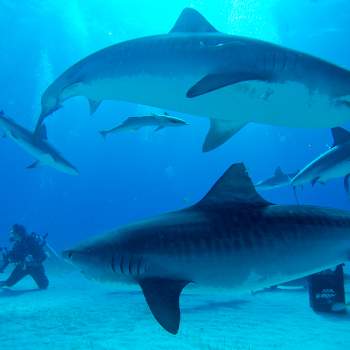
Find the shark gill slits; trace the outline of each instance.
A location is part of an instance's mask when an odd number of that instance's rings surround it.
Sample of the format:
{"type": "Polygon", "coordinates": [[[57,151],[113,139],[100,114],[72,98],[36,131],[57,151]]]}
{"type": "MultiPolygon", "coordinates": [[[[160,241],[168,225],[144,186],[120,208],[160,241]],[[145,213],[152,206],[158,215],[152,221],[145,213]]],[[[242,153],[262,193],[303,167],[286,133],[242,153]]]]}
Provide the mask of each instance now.
{"type": "Polygon", "coordinates": [[[133,275],[133,262],[134,260],[132,256],[129,260],[128,269],[129,275],[133,275]]]}
{"type": "Polygon", "coordinates": [[[114,273],[116,273],[115,266],[115,256],[113,253],[111,261],[111,268],[114,273]]]}
{"type": "Polygon", "coordinates": [[[141,271],[142,267],[143,259],[141,258],[139,258],[137,264],[137,276],[140,276],[142,272],[142,269],[141,271]]]}
{"type": "Polygon", "coordinates": [[[121,274],[124,274],[124,256],[121,256],[120,263],[120,267],[119,265],[120,269],[121,274]]]}

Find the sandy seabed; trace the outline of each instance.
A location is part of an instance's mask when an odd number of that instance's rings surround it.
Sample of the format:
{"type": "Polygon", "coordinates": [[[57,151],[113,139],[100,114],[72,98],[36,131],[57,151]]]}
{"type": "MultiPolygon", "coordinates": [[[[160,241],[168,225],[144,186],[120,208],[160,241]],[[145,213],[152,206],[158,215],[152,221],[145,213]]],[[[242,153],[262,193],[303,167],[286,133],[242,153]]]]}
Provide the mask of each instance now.
{"type": "Polygon", "coordinates": [[[182,319],[179,334],[175,336],[167,333],[156,323],[148,309],[141,292],[136,288],[100,284],[96,282],[87,280],[79,274],[71,274],[64,278],[53,278],[50,287],[47,291],[34,291],[35,286],[29,278],[24,280],[12,289],[0,289],[0,350],[48,349],[53,350],[83,350],[167,349],[242,350],[265,349],[288,349],[346,350],[350,349],[350,314],[342,316],[328,316],[315,314],[308,306],[308,297],[305,291],[288,291],[267,292],[235,298],[228,294],[216,294],[200,293],[195,289],[186,289],[181,298],[182,319]]]}

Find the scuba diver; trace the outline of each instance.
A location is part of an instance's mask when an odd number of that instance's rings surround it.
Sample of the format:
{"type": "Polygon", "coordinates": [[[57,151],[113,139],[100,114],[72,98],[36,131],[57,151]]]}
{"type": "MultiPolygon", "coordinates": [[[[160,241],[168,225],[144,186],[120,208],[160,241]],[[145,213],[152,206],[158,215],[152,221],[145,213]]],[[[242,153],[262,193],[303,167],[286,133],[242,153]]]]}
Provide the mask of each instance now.
{"type": "Polygon", "coordinates": [[[14,224],[10,232],[10,241],[14,242],[11,250],[3,250],[3,262],[2,267],[0,264],[0,273],[4,272],[5,268],[12,262],[16,265],[9,277],[5,280],[0,282],[0,287],[12,287],[26,276],[30,275],[36,283],[39,289],[47,289],[49,282],[44,269],[43,263],[47,256],[44,248],[46,244],[46,236],[43,237],[34,233],[28,234],[24,226],[16,224],[14,224]]]}

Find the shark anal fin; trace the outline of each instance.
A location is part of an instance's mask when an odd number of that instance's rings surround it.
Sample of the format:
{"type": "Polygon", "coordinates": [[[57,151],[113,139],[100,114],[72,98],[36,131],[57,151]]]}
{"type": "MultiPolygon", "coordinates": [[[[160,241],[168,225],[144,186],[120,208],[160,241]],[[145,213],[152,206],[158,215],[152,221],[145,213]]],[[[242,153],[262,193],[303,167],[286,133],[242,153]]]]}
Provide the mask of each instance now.
{"type": "Polygon", "coordinates": [[[36,161],[26,167],[26,169],[32,169],[36,168],[39,164],[39,161],[36,161]]]}
{"type": "Polygon", "coordinates": [[[229,139],[243,127],[246,125],[238,125],[234,123],[228,121],[211,119],[210,122],[210,128],[207,135],[202,148],[203,152],[208,152],[216,148],[224,143],[229,139]]]}
{"type": "Polygon", "coordinates": [[[97,101],[90,99],[88,99],[90,111],[90,115],[93,115],[101,104],[103,102],[101,101],[97,101]]]}
{"type": "Polygon", "coordinates": [[[162,327],[169,332],[173,334],[177,334],[180,324],[180,312],[179,301],[180,295],[184,287],[191,282],[187,281],[158,278],[146,278],[137,281],[140,285],[147,303],[153,315],[162,327]]]}
{"type": "Polygon", "coordinates": [[[217,30],[197,11],[191,8],[185,8],[180,15],[175,24],[169,33],[192,33],[217,32],[217,30]]]}
{"type": "Polygon", "coordinates": [[[224,87],[242,82],[249,81],[262,81],[269,82],[272,80],[270,76],[265,75],[254,72],[236,72],[232,73],[228,72],[221,72],[223,73],[209,74],[207,75],[190,88],[187,92],[186,97],[191,98],[196,97],[213,91],[224,87]]]}
{"type": "Polygon", "coordinates": [[[331,129],[332,134],[334,142],[333,147],[347,142],[350,141],[350,132],[343,128],[339,127],[336,127],[331,129]]]}
{"type": "Polygon", "coordinates": [[[238,163],[232,165],[214,185],[204,198],[195,205],[199,206],[212,207],[244,205],[255,206],[267,206],[272,205],[258,194],[249,176],[243,163],[238,163]]]}

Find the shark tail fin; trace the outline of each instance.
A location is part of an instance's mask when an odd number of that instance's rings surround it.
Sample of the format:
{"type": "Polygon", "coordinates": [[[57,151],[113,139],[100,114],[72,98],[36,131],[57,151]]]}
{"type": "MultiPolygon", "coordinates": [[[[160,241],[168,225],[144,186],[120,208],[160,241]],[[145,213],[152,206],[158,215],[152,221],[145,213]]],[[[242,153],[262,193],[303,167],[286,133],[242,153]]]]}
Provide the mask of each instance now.
{"type": "Polygon", "coordinates": [[[100,130],[102,131],[99,131],[99,133],[102,137],[105,141],[108,133],[108,132],[104,130],[100,130]]]}

